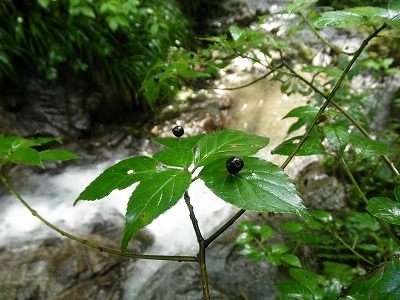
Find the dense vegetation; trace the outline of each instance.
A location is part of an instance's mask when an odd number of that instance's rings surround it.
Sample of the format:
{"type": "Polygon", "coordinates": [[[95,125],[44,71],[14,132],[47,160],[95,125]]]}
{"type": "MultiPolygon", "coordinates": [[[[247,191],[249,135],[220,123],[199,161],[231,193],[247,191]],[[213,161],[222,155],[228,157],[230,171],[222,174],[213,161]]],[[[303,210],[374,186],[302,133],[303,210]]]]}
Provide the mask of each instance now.
{"type": "MultiPolygon", "coordinates": [[[[128,103],[135,101],[137,103],[145,99],[145,91],[139,92],[140,87],[148,72],[158,61],[166,59],[169,53],[186,45],[190,39],[190,24],[174,0],[165,1],[149,0],[108,0],[94,1],[90,0],[60,1],[37,0],[21,1],[6,0],[0,2],[0,83],[7,81],[16,82],[19,73],[33,70],[51,81],[57,80],[60,73],[67,72],[71,77],[75,73],[85,73],[89,81],[101,77],[101,82],[106,82],[128,103]]],[[[177,84],[172,79],[169,85],[164,87],[163,94],[165,99],[176,92],[177,84]]]]}
{"type": "MultiPolygon", "coordinates": [[[[150,157],[140,156],[123,160],[103,172],[80,194],[75,203],[83,200],[94,201],[104,198],[116,189],[124,189],[135,183],[139,183],[128,201],[125,229],[121,243],[121,251],[105,248],[74,236],[46,223],[59,232],[79,242],[103,251],[135,258],[172,260],[199,263],[204,299],[209,299],[206,263],[206,248],[247,210],[265,213],[290,213],[297,217],[275,229],[264,223],[245,222],[238,226],[242,232],[235,242],[241,247],[241,253],[251,259],[266,260],[286,270],[294,281],[277,284],[283,299],[397,299],[400,295],[400,261],[399,252],[400,200],[399,173],[396,167],[400,164],[400,124],[396,115],[382,127],[373,126],[380,103],[376,100],[379,89],[379,80],[400,74],[390,50],[378,48],[379,38],[390,42],[389,47],[398,45],[397,35],[400,29],[400,4],[394,0],[381,7],[361,7],[321,13],[314,6],[317,0],[294,0],[281,14],[294,16],[284,35],[274,35],[260,27],[246,28],[231,26],[225,35],[201,39],[210,46],[193,53],[180,49],[169,51],[168,59],[151,64],[136,88],[146,93],[147,101],[152,105],[157,101],[165,86],[169,86],[172,81],[187,78],[211,76],[230,59],[240,57],[256,63],[265,72],[255,82],[268,79],[281,82],[281,92],[289,96],[298,92],[307,99],[307,104],[291,110],[285,117],[295,119],[284,142],[273,150],[271,154],[287,156],[286,160],[280,167],[253,155],[268,144],[268,138],[231,130],[183,138],[183,128],[174,128],[175,138],[154,138],[155,142],[167,148],[150,157]],[[148,256],[126,252],[133,235],[178,202],[183,197],[186,202],[199,245],[198,256],[148,256]],[[295,186],[283,171],[295,156],[308,156],[317,154],[323,158],[320,163],[332,175],[337,176],[348,189],[348,207],[340,211],[330,210],[308,210],[302,201],[295,186]],[[194,180],[202,180],[213,194],[241,209],[208,238],[204,238],[198,225],[188,192],[189,187],[194,180]],[[337,29],[358,27],[363,40],[356,49],[335,46],[320,35],[319,28],[331,27],[337,29]],[[313,33],[323,47],[302,43],[300,50],[296,41],[305,29],[313,33]],[[284,232],[285,242],[276,245],[270,239],[277,231],[284,232]],[[322,62],[314,61],[314,57],[324,51],[330,54],[331,60],[322,62]],[[308,264],[300,249],[311,251],[313,264],[308,264]],[[355,80],[363,81],[363,89],[354,89],[355,80]]],[[[0,135],[0,170],[9,163],[45,166],[42,161],[73,159],[74,155],[56,151],[39,151],[34,147],[47,143],[53,139],[26,139],[0,135]]],[[[5,173],[1,173],[1,179],[14,195],[38,218],[44,219],[27,204],[11,186],[5,173]]],[[[105,17],[104,21],[110,30],[115,32],[127,26],[123,21],[105,17]]],[[[48,76],[56,73],[48,72],[52,68],[67,61],[67,56],[52,66],[53,60],[41,66],[40,60],[35,61],[48,76]]],[[[4,45],[2,51],[15,59],[25,59],[22,47],[16,47],[13,54],[4,45]]],[[[91,6],[76,6],[71,14],[92,16],[91,6]]],[[[400,104],[397,93],[391,103],[393,111],[400,110],[400,104]]],[[[10,63],[3,65],[3,76],[14,72],[10,63]]],[[[147,28],[154,35],[160,28],[153,24],[147,28]]],[[[45,10],[52,6],[46,1],[38,1],[45,10]]],[[[260,23],[267,22],[271,16],[260,17],[260,23]]],[[[32,46],[36,53],[42,47],[32,46]]]]}

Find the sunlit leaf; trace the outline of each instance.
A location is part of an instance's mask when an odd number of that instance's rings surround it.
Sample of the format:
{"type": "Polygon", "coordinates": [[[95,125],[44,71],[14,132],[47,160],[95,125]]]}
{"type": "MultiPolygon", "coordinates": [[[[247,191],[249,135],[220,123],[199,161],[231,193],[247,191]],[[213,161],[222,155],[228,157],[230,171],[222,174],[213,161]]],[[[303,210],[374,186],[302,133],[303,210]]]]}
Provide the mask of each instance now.
{"type": "Polygon", "coordinates": [[[374,269],[363,276],[342,291],[341,297],[350,296],[359,299],[358,297],[362,296],[369,297],[364,299],[374,299],[378,300],[393,299],[400,299],[400,260],[399,256],[395,256],[392,260],[374,269]]]}
{"type": "Polygon", "coordinates": [[[326,12],[321,15],[321,17],[316,20],[313,25],[318,28],[330,27],[337,28],[346,28],[350,27],[359,26],[367,23],[367,19],[360,15],[354,13],[343,11],[329,11],[331,12],[326,12]]]}
{"type": "Polygon", "coordinates": [[[389,149],[389,145],[385,143],[369,139],[365,137],[361,136],[352,135],[350,139],[350,142],[353,148],[357,155],[357,160],[360,160],[373,156],[383,155],[387,153],[389,149]]]}
{"type": "Polygon", "coordinates": [[[128,245],[134,234],[165,212],[177,203],[188,189],[191,181],[191,175],[189,172],[177,169],[161,169],[145,179],[141,181],[134,191],[129,200],[126,215],[126,221],[121,246],[122,251],[126,251],[128,245]]]}
{"type": "Polygon", "coordinates": [[[311,119],[315,118],[315,117],[319,111],[319,107],[317,106],[305,105],[307,106],[300,106],[293,109],[283,117],[284,118],[282,119],[295,117],[300,118],[311,118],[311,119]]]}
{"type": "MultiPolygon", "coordinates": [[[[322,144],[319,139],[309,136],[305,141],[301,147],[296,153],[296,156],[306,156],[318,154],[325,154],[326,152],[325,148],[322,144]]],[[[289,156],[294,150],[298,144],[302,136],[298,136],[287,140],[282,143],[272,150],[270,154],[275,154],[289,156]]]]}
{"type": "Polygon", "coordinates": [[[374,197],[369,200],[366,209],[373,215],[377,218],[392,224],[400,225],[400,207],[398,203],[384,197],[374,197]]]}
{"type": "Polygon", "coordinates": [[[244,165],[243,169],[238,173],[234,175],[229,173],[226,169],[226,159],[223,158],[215,161],[205,166],[199,174],[199,178],[203,180],[208,188],[216,195],[223,200],[240,208],[257,212],[292,213],[303,217],[309,219],[309,214],[302,201],[295,186],[281,168],[267,161],[253,157],[243,157],[244,165]]]}
{"type": "Polygon", "coordinates": [[[117,189],[122,190],[152,174],[156,170],[157,162],[155,159],[144,156],[138,156],[121,161],[107,169],[96,178],[78,197],[74,203],[74,205],[80,200],[97,200],[105,197],[110,194],[113,190],[117,189]]]}
{"type": "Polygon", "coordinates": [[[226,157],[235,155],[242,156],[246,156],[255,154],[269,143],[269,138],[250,134],[235,130],[225,130],[223,131],[219,131],[205,136],[199,141],[196,149],[194,162],[196,167],[205,165],[212,161],[222,157],[226,157]]]}
{"type": "Polygon", "coordinates": [[[44,168],[44,166],[42,162],[38,151],[34,149],[30,148],[23,147],[19,147],[14,151],[10,154],[8,156],[9,161],[14,162],[12,163],[27,165],[36,165],[40,166],[44,168]]]}

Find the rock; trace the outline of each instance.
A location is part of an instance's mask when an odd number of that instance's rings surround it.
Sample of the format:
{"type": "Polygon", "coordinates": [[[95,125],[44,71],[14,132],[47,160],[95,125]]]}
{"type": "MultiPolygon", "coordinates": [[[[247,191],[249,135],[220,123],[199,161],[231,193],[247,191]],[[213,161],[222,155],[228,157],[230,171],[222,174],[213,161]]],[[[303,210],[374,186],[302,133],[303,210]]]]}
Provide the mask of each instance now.
{"type": "MultiPolygon", "coordinates": [[[[238,254],[240,249],[233,243],[236,237],[239,233],[237,229],[233,226],[211,244],[206,253],[208,275],[211,299],[216,300],[229,300],[244,299],[261,300],[275,299],[279,292],[272,283],[283,280],[284,276],[278,273],[278,268],[272,265],[265,260],[259,261],[246,259],[246,257],[238,254]]],[[[160,300],[167,299],[184,300],[188,299],[193,300],[203,300],[201,280],[199,268],[197,263],[176,263],[172,262],[166,264],[151,277],[141,289],[139,293],[141,300],[160,300]]]]}
{"type": "Polygon", "coordinates": [[[310,164],[299,173],[298,180],[298,185],[301,196],[307,208],[314,210],[323,210],[334,211],[340,210],[346,207],[346,191],[345,184],[339,181],[336,177],[329,175],[320,167],[318,161],[310,164]]]}
{"type": "MultiPolygon", "coordinates": [[[[117,300],[123,298],[123,286],[126,275],[126,268],[130,262],[128,258],[99,251],[69,239],[51,236],[47,238],[30,240],[22,244],[4,247],[0,251],[0,299],[6,300],[10,299],[52,299],[56,300],[82,299],[117,300]]],[[[89,241],[119,250],[120,228],[110,221],[96,218],[97,222],[93,222],[86,229],[90,232],[84,237],[89,241]]],[[[152,242],[151,238],[144,230],[133,243],[134,251],[144,251],[152,242]]]]}

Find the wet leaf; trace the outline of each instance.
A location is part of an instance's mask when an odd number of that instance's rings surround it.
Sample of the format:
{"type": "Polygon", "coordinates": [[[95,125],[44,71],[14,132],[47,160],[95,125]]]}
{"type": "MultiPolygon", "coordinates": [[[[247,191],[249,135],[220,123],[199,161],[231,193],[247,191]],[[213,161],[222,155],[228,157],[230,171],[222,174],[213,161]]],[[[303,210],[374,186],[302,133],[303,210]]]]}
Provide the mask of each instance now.
{"type": "Polygon", "coordinates": [[[114,165],[108,168],[102,173],[92,182],[85,189],[78,197],[75,201],[74,205],[81,200],[97,200],[108,196],[113,190],[117,189],[122,190],[143,179],[155,172],[157,164],[156,160],[152,158],[144,156],[138,156],[121,161],[114,165]]]}
{"type": "Polygon", "coordinates": [[[354,13],[343,11],[329,11],[331,12],[326,12],[321,15],[321,17],[316,20],[313,25],[318,28],[330,27],[337,28],[346,28],[350,27],[359,26],[367,23],[367,19],[360,15],[354,13]]]}
{"type": "Polygon", "coordinates": [[[162,169],[155,172],[150,176],[141,181],[132,194],[129,200],[126,215],[126,221],[121,246],[122,251],[126,251],[128,245],[132,238],[138,231],[146,226],[177,203],[188,189],[191,181],[191,173],[177,169],[162,169]]]}
{"type": "Polygon", "coordinates": [[[384,197],[374,197],[369,200],[366,208],[368,212],[369,212],[374,216],[382,220],[392,224],[400,225],[400,207],[398,203],[384,197]]]}
{"type": "Polygon", "coordinates": [[[365,296],[365,299],[383,300],[390,299],[400,299],[400,260],[399,256],[395,256],[392,260],[374,269],[354,282],[346,289],[342,292],[341,297],[342,298],[346,296],[351,296],[357,299],[360,296],[365,296]]]}
{"type": "Polygon", "coordinates": [[[347,145],[349,144],[350,137],[350,133],[349,133],[347,128],[343,126],[325,126],[323,129],[326,137],[330,144],[334,147],[336,151],[342,155],[343,155],[347,145]]]}
{"type": "Polygon", "coordinates": [[[383,155],[387,153],[389,149],[389,145],[385,144],[385,143],[369,139],[361,136],[357,136],[353,135],[350,139],[350,142],[357,155],[357,161],[373,156],[383,155]]]}
{"type": "Polygon", "coordinates": [[[244,165],[243,169],[238,173],[234,175],[229,173],[226,169],[225,165],[226,159],[219,159],[205,166],[199,174],[199,178],[203,180],[208,188],[216,195],[223,200],[240,208],[257,212],[292,213],[303,217],[309,220],[310,216],[301,199],[295,186],[281,168],[267,161],[253,157],[243,157],[244,165]]]}
{"type": "Polygon", "coordinates": [[[246,156],[255,154],[269,143],[269,138],[250,134],[235,130],[225,130],[223,131],[219,131],[205,136],[199,141],[196,149],[194,161],[196,167],[206,165],[212,161],[223,157],[227,157],[236,155],[241,156],[246,156]]]}

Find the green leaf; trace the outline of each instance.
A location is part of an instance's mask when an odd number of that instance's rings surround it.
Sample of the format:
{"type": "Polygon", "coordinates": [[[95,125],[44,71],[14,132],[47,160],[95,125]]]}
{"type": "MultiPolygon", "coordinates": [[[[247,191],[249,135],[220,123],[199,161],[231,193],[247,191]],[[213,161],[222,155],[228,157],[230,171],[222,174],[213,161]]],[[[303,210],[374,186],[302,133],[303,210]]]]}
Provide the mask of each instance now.
{"type": "Polygon", "coordinates": [[[281,282],[274,284],[285,297],[287,294],[287,298],[283,297],[279,298],[283,300],[286,299],[301,299],[308,300],[315,299],[313,295],[309,289],[303,285],[297,282],[281,282]]]}
{"type": "Polygon", "coordinates": [[[292,213],[303,217],[309,220],[309,214],[302,202],[294,185],[281,168],[267,161],[253,157],[243,157],[244,167],[239,173],[234,175],[227,172],[225,164],[227,159],[219,159],[205,166],[199,174],[199,178],[203,180],[208,188],[216,195],[223,200],[240,208],[257,212],[292,213]]]}
{"type": "Polygon", "coordinates": [[[302,71],[312,73],[324,73],[332,77],[339,77],[342,75],[343,71],[337,68],[328,67],[316,66],[308,66],[304,68],[303,67],[302,71]]]}
{"type": "Polygon", "coordinates": [[[286,253],[281,256],[281,260],[285,262],[289,265],[295,267],[301,268],[302,266],[300,259],[295,255],[294,254],[286,253]]]}
{"type": "MultiPolygon", "coordinates": [[[[320,140],[314,137],[309,136],[297,152],[295,156],[306,156],[318,154],[324,154],[326,153],[325,149],[320,140]]],[[[302,137],[301,136],[297,136],[292,138],[285,141],[272,150],[271,153],[272,154],[284,155],[289,156],[294,150],[302,137]]]]}
{"type": "Polygon", "coordinates": [[[40,157],[42,160],[53,161],[63,161],[75,159],[80,157],[79,156],[71,152],[60,150],[54,149],[56,150],[45,150],[40,152],[40,157]]]}
{"type": "Polygon", "coordinates": [[[37,0],[38,4],[44,8],[47,8],[50,2],[50,0],[37,0]]]}
{"type": "Polygon", "coordinates": [[[342,156],[344,152],[346,147],[349,143],[350,135],[347,128],[343,126],[324,126],[323,130],[327,139],[332,146],[333,146],[342,156]]]}
{"type": "Polygon", "coordinates": [[[333,217],[332,216],[328,211],[322,210],[317,210],[313,212],[312,211],[312,215],[316,218],[324,223],[332,222],[333,221],[333,217]]]}
{"type": "Polygon", "coordinates": [[[134,234],[149,224],[155,219],[176,204],[183,195],[188,190],[191,180],[191,173],[177,169],[162,169],[141,181],[134,191],[129,200],[126,215],[126,221],[121,246],[122,252],[126,251],[128,245],[134,234]]]}
{"type": "Polygon", "coordinates": [[[386,22],[394,28],[398,30],[400,30],[400,2],[397,0],[393,0],[389,2],[388,9],[388,14],[386,20],[386,22]]]}
{"type": "Polygon", "coordinates": [[[44,166],[42,162],[40,157],[39,152],[34,149],[30,148],[23,147],[19,147],[14,151],[10,154],[8,156],[9,161],[10,161],[17,164],[28,165],[37,165],[43,168],[44,168],[44,166]]]}
{"type": "Polygon", "coordinates": [[[303,230],[304,229],[304,225],[300,223],[296,222],[286,222],[288,223],[284,223],[281,227],[285,230],[291,232],[299,232],[303,230]]]}
{"type": "Polygon", "coordinates": [[[153,141],[164,146],[168,148],[174,149],[183,148],[191,149],[195,147],[199,140],[205,136],[205,134],[201,134],[196,136],[185,138],[175,138],[170,137],[164,138],[153,138],[153,141]]]}
{"type": "Polygon", "coordinates": [[[74,206],[80,200],[97,200],[108,196],[113,190],[117,189],[121,190],[128,187],[134,183],[144,179],[156,170],[157,162],[155,159],[144,156],[138,156],[121,161],[107,169],[96,178],[78,197],[75,201],[74,206]]]}
{"type": "Polygon", "coordinates": [[[351,136],[350,142],[357,155],[357,161],[360,160],[373,156],[383,155],[387,153],[389,149],[389,145],[385,144],[385,143],[369,139],[362,136],[358,136],[355,135],[351,136]]]}
{"type": "Polygon", "coordinates": [[[374,269],[354,282],[347,288],[343,291],[341,296],[351,296],[355,298],[359,296],[366,296],[370,299],[378,300],[393,299],[400,299],[400,259],[397,254],[392,260],[374,269]]]}
{"type": "Polygon", "coordinates": [[[314,3],[318,2],[318,0],[293,0],[293,3],[286,6],[286,12],[290,14],[298,12],[303,11],[310,5],[314,3]]]}
{"type": "Polygon", "coordinates": [[[310,271],[303,269],[294,268],[290,268],[289,271],[290,276],[297,280],[300,283],[306,287],[314,294],[318,287],[318,278],[316,274],[310,271]]]}
{"type": "Polygon", "coordinates": [[[250,134],[235,130],[225,130],[223,131],[219,131],[205,136],[199,141],[196,149],[194,161],[196,167],[205,165],[219,158],[237,155],[240,156],[246,156],[255,154],[269,143],[269,138],[250,134]]]}
{"type": "Polygon", "coordinates": [[[321,17],[316,20],[313,25],[318,28],[330,27],[335,28],[346,28],[350,27],[359,26],[367,23],[367,19],[360,15],[354,13],[343,11],[329,11],[331,12],[326,12],[321,15],[321,17]]]}
{"type": "Polygon", "coordinates": [[[369,200],[366,208],[368,212],[369,212],[374,216],[382,220],[392,224],[400,225],[400,207],[398,203],[384,197],[374,197],[369,200]]]}
{"type": "Polygon", "coordinates": [[[239,40],[241,36],[243,31],[239,28],[236,26],[232,25],[229,27],[229,31],[234,41],[235,41],[239,40]]]}
{"type": "Polygon", "coordinates": [[[399,201],[400,203],[400,186],[396,186],[398,187],[395,187],[394,191],[395,197],[398,203],[399,201]]]}
{"type": "Polygon", "coordinates": [[[174,149],[169,149],[155,153],[152,157],[157,160],[161,163],[170,166],[174,166],[184,168],[189,168],[193,161],[194,156],[192,151],[191,149],[183,148],[178,148],[174,149]]]}
{"type": "Polygon", "coordinates": [[[299,118],[307,118],[314,119],[317,114],[319,111],[319,107],[317,106],[305,105],[307,106],[300,106],[293,109],[283,117],[283,119],[288,118],[296,117],[299,118]]]}

